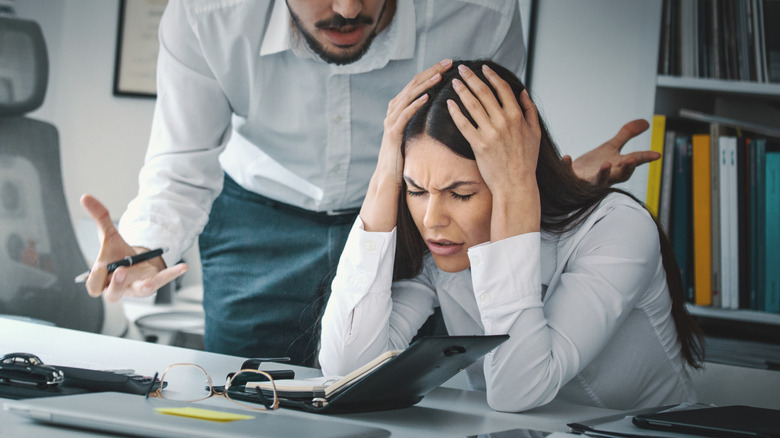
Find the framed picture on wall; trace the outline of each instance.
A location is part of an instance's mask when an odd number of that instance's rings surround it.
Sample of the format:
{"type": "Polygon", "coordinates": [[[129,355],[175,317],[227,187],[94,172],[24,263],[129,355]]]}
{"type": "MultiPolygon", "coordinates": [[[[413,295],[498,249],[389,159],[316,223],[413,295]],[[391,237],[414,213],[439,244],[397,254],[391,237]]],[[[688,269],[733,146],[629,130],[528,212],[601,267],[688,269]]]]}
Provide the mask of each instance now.
{"type": "Polygon", "coordinates": [[[158,29],[161,16],[168,0],[120,0],[113,91],[114,95],[125,96],[156,97],[156,68],[158,49],[158,29]]]}

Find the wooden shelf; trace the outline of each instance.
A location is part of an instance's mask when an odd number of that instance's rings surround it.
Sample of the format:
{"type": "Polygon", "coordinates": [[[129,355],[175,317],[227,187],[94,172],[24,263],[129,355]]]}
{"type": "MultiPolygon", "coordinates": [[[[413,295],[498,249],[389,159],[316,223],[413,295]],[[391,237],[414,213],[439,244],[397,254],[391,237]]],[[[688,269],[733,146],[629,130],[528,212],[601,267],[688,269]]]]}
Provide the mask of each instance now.
{"type": "Polygon", "coordinates": [[[712,308],[711,307],[699,306],[688,304],[687,307],[690,313],[695,316],[735,321],[772,325],[780,327],[780,314],[769,313],[760,311],[712,308]]]}
{"type": "Polygon", "coordinates": [[[742,81],[734,81],[714,79],[707,79],[686,77],[666,76],[657,76],[657,86],[664,88],[710,92],[726,94],[734,94],[746,96],[780,99],[780,84],[776,83],[762,83],[742,81]]]}

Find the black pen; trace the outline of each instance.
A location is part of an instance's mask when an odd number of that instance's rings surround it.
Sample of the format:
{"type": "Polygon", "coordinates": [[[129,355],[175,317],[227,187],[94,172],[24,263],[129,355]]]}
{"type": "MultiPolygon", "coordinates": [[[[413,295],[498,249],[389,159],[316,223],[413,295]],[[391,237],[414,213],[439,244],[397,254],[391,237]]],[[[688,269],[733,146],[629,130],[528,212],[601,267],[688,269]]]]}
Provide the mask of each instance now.
{"type": "MultiPolygon", "coordinates": [[[[162,255],[166,250],[162,248],[156,249],[130,256],[124,257],[126,258],[107,264],[107,270],[109,274],[114,272],[118,268],[124,266],[130,266],[162,255]]],[[[86,281],[91,271],[87,271],[77,276],[74,280],[75,283],[82,283],[86,281]]]]}

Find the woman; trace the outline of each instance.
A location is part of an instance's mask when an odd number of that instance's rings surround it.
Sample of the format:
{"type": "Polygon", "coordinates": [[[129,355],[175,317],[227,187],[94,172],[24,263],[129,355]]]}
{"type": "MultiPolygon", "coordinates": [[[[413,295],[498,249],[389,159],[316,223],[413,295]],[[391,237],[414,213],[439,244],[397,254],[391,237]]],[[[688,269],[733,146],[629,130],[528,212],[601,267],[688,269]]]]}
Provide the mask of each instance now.
{"type": "Polygon", "coordinates": [[[418,75],[389,105],[380,157],[367,196],[344,251],[323,320],[320,360],[324,374],[345,374],[388,349],[405,348],[435,307],[440,306],[448,332],[454,335],[509,334],[511,338],[466,371],[472,388],[486,391],[489,405],[499,411],[522,411],[547,403],[557,396],[576,403],[619,409],[631,409],[693,400],[695,396],[686,367],[697,367],[702,355],[699,330],[685,310],[681,282],[669,243],[640,203],[617,189],[598,187],[578,179],[557,152],[524,86],[510,71],[489,62],[464,62],[443,74],[427,72],[418,75]]]}

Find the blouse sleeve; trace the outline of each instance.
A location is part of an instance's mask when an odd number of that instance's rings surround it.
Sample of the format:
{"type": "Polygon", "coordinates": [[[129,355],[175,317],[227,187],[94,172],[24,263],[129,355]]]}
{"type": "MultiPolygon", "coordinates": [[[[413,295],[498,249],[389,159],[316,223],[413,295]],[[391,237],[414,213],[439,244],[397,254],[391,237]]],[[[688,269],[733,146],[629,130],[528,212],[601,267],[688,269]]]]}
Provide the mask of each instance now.
{"type": "Polygon", "coordinates": [[[561,388],[589,363],[603,348],[648,286],[660,263],[660,249],[656,227],[646,211],[624,205],[615,208],[583,226],[579,239],[554,290],[547,289],[548,300],[542,305],[540,274],[540,233],[531,233],[472,248],[470,252],[474,290],[486,334],[509,333],[510,339],[488,355],[484,363],[488,403],[494,409],[502,411],[522,411],[545,404],[553,399],[561,388]]]}
{"type": "Polygon", "coordinates": [[[368,362],[387,350],[406,348],[418,330],[432,313],[437,301],[434,287],[423,277],[392,283],[396,230],[386,233],[365,231],[359,217],[351,231],[339,262],[336,275],[332,283],[332,291],[322,319],[321,347],[319,359],[324,375],[344,375],[368,362]]]}

